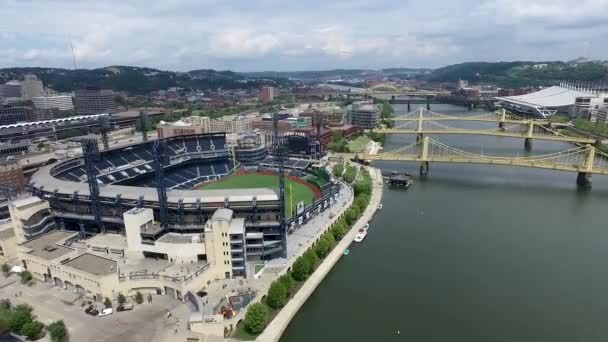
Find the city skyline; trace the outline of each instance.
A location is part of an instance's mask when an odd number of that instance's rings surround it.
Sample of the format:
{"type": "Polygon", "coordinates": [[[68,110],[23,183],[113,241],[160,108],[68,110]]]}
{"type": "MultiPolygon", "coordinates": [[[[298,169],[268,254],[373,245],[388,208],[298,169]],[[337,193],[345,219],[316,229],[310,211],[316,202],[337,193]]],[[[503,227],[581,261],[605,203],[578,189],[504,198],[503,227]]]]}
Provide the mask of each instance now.
{"type": "Polygon", "coordinates": [[[608,47],[600,43],[608,31],[601,15],[608,9],[608,1],[521,0],[513,1],[499,0],[478,2],[463,0],[446,3],[433,0],[421,3],[390,1],[349,1],[286,3],[273,0],[251,2],[239,1],[230,2],[181,0],[152,4],[141,1],[125,3],[112,0],[104,2],[56,0],[42,3],[38,1],[25,2],[11,1],[4,5],[0,31],[0,67],[35,66],[73,68],[71,41],[79,68],[96,68],[111,65],[133,65],[181,71],[210,68],[240,71],[286,70],[315,70],[339,68],[436,67],[467,61],[540,60],[568,60],[582,56],[599,60],[608,53],[608,47]]]}

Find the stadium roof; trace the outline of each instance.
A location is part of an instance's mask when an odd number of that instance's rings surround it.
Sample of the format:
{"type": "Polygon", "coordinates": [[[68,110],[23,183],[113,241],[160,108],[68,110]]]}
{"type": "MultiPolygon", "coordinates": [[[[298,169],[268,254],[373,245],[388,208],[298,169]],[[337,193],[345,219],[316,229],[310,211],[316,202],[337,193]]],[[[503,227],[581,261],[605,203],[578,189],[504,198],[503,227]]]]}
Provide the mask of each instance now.
{"type": "MultiPolygon", "coordinates": [[[[258,202],[273,201],[279,201],[278,193],[275,189],[267,188],[253,188],[251,189],[232,189],[210,190],[182,190],[172,189],[167,191],[167,195],[169,203],[177,203],[181,198],[185,204],[187,203],[196,203],[197,199],[204,203],[214,203],[223,202],[227,198],[229,202],[246,202],[253,201],[254,196],[258,202]]],[[[70,195],[77,191],[79,195],[88,196],[89,192],[88,184],[61,180],[50,175],[50,169],[57,165],[53,164],[42,167],[31,178],[29,183],[38,188],[44,187],[46,191],[53,191],[56,189],[58,193],[70,195]]],[[[99,186],[100,197],[115,198],[119,195],[126,200],[138,200],[141,195],[147,201],[158,201],[157,189],[153,187],[114,185],[107,184],[99,186]]]]}
{"type": "Polygon", "coordinates": [[[568,107],[574,105],[577,97],[589,97],[587,98],[597,97],[597,95],[583,91],[575,90],[559,86],[554,86],[532,93],[516,96],[500,97],[494,98],[503,103],[507,107],[520,110],[545,117],[554,114],[559,108],[568,107]]]}

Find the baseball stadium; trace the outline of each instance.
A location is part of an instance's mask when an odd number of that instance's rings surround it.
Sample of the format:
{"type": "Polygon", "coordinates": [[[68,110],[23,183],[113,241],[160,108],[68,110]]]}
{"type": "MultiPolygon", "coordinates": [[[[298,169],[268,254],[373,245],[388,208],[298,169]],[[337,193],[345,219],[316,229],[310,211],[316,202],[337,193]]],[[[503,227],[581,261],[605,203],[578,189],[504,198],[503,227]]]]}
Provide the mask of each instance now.
{"type": "MultiPolygon", "coordinates": [[[[166,209],[166,224],[152,231],[142,232],[142,238],[153,244],[167,234],[203,234],[205,224],[220,207],[230,209],[235,217],[244,219],[246,260],[269,260],[285,254],[287,232],[306,222],[314,215],[328,209],[339,190],[339,184],[332,183],[330,173],[323,167],[314,166],[311,157],[306,154],[306,147],[314,144],[299,137],[287,138],[286,149],[294,148],[283,161],[285,185],[284,214],[285,224],[282,229],[278,170],[280,165],[267,153],[268,149],[259,142],[251,141],[235,147],[226,146],[226,137],[223,133],[171,137],[162,139],[165,145],[164,162],[159,164],[155,147],[158,141],[150,141],[92,153],[85,151],[84,156],[54,163],[43,167],[32,176],[29,185],[34,195],[49,202],[50,210],[59,228],[91,236],[104,232],[124,234],[124,213],[135,208],[152,208],[155,220],[162,221],[166,209]],[[163,169],[159,180],[158,164],[163,169]],[[162,205],[164,195],[166,207],[162,205]]],[[[47,233],[56,227],[33,222],[23,227],[28,239],[47,233]]]]}

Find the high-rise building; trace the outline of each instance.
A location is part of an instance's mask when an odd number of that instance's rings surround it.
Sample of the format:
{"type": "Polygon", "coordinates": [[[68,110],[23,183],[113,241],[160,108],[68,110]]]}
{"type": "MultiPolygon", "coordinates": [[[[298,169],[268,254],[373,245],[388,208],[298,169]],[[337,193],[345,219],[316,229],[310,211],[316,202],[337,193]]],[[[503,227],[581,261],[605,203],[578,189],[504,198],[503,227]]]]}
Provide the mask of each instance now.
{"type": "Polygon", "coordinates": [[[353,103],[352,108],[348,111],[348,115],[349,123],[360,128],[365,129],[371,129],[376,128],[379,122],[382,109],[382,105],[365,102],[361,103],[353,103]]]}
{"type": "Polygon", "coordinates": [[[0,99],[9,99],[13,98],[20,99],[21,97],[21,83],[17,81],[10,81],[6,83],[1,85],[0,86],[0,99]]]}
{"type": "Polygon", "coordinates": [[[60,111],[64,111],[73,110],[74,106],[72,100],[72,96],[68,95],[55,95],[51,96],[43,96],[31,98],[34,103],[34,108],[44,110],[56,109],[60,111]]]}
{"type": "Polygon", "coordinates": [[[266,86],[267,87],[262,87],[261,96],[261,101],[265,103],[270,102],[274,100],[274,89],[275,88],[266,86]]]}
{"type": "Polygon", "coordinates": [[[21,97],[23,100],[27,100],[31,101],[34,97],[44,96],[44,90],[42,81],[35,76],[37,75],[29,74],[24,76],[24,80],[21,83],[21,97]]]}
{"type": "Polygon", "coordinates": [[[111,113],[116,110],[116,106],[114,102],[115,93],[111,90],[104,90],[93,88],[87,88],[87,89],[75,91],[74,103],[77,111],[80,115],[90,115],[107,113],[111,113]]]}
{"type": "Polygon", "coordinates": [[[14,124],[22,122],[26,122],[34,120],[32,108],[21,106],[17,106],[7,105],[5,106],[0,106],[0,125],[7,125],[14,124]]]}

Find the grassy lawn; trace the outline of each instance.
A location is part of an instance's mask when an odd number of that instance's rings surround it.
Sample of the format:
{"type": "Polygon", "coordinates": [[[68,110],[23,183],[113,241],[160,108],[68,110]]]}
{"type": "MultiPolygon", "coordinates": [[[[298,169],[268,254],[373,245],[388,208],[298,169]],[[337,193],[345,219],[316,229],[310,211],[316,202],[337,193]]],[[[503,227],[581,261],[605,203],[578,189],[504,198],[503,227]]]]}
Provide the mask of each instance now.
{"type": "Polygon", "coordinates": [[[256,274],[261,271],[264,267],[266,265],[262,264],[255,264],[254,267],[254,274],[256,274]]]}
{"type": "Polygon", "coordinates": [[[356,139],[351,141],[348,143],[348,147],[351,152],[355,152],[357,153],[362,152],[365,147],[369,142],[370,138],[365,135],[361,135],[356,138],[356,139]]]}
{"type": "MultiPolygon", "coordinates": [[[[223,178],[222,180],[202,185],[199,189],[212,190],[237,189],[260,188],[270,188],[277,189],[279,185],[278,176],[259,174],[246,174],[242,175],[234,175],[223,178]]],[[[295,207],[300,201],[304,201],[305,206],[312,204],[314,199],[314,193],[309,187],[286,178],[286,216],[290,218],[295,211],[295,207]],[[293,211],[292,208],[292,201],[293,203],[293,211]]]]}

